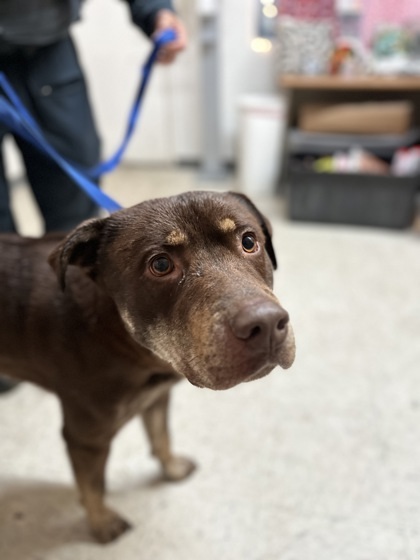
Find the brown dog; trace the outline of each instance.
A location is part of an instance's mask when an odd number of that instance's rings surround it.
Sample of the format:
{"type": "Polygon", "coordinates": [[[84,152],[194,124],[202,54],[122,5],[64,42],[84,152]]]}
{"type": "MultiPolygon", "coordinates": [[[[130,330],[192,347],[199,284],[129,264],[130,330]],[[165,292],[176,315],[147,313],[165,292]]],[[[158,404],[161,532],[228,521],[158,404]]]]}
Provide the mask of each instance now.
{"type": "Polygon", "coordinates": [[[247,198],[231,193],[193,192],[171,198],[152,200],[118,212],[107,218],[85,222],[67,236],[50,236],[34,240],[11,235],[0,235],[0,371],[18,379],[32,381],[57,394],[61,402],[63,414],[63,434],[92,532],[100,542],[110,542],[130,527],[128,523],[104,504],[104,470],[112,438],[123,425],[136,414],[142,415],[153,453],[158,459],[168,480],[181,480],[193,471],[194,463],[188,459],[174,455],[170,447],[167,425],[169,394],[172,385],[184,376],[196,386],[223,390],[266,375],[277,365],[288,368],[294,360],[294,340],[287,314],[272,293],[272,269],[276,264],[268,223],[247,198]]]}

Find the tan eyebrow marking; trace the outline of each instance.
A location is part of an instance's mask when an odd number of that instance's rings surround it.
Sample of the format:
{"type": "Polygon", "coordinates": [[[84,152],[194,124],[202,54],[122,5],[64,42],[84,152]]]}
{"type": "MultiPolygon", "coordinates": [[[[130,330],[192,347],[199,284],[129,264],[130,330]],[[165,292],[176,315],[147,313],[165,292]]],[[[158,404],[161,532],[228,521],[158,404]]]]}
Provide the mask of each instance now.
{"type": "Polygon", "coordinates": [[[187,242],[187,237],[185,233],[179,230],[173,230],[167,237],[165,242],[169,245],[179,245],[187,242]]]}
{"type": "Polygon", "coordinates": [[[221,220],[220,220],[218,225],[222,231],[227,233],[228,232],[234,231],[236,229],[236,225],[234,221],[230,218],[225,218],[221,220]]]}

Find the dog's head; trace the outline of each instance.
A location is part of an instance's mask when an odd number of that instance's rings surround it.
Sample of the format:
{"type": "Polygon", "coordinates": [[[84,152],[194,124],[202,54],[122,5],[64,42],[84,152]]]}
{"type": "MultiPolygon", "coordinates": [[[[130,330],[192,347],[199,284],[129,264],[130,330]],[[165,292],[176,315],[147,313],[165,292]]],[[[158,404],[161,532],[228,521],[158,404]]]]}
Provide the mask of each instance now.
{"type": "Polygon", "coordinates": [[[51,254],[50,261],[65,289],[67,266],[79,266],[114,300],[126,328],[135,340],[169,363],[195,385],[215,389],[227,389],[241,382],[256,379],[268,374],[277,364],[287,369],[293,363],[295,351],[294,339],[287,312],[280,305],[272,291],[272,271],[276,264],[269,223],[245,196],[232,193],[191,192],[182,195],[148,201],[115,213],[108,218],[92,220],[81,224],[51,254]]]}

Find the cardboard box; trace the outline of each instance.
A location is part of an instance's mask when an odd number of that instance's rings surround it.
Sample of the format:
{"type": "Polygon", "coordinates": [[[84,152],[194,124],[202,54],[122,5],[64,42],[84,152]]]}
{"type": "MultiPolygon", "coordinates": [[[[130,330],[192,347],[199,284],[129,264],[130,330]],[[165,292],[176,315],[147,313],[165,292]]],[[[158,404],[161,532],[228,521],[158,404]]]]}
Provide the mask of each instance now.
{"type": "Polygon", "coordinates": [[[330,105],[316,104],[305,104],[300,108],[298,116],[298,125],[301,130],[308,132],[332,133],[367,134],[403,134],[410,128],[413,112],[413,104],[408,101],[392,101],[390,102],[366,102],[330,105]]]}

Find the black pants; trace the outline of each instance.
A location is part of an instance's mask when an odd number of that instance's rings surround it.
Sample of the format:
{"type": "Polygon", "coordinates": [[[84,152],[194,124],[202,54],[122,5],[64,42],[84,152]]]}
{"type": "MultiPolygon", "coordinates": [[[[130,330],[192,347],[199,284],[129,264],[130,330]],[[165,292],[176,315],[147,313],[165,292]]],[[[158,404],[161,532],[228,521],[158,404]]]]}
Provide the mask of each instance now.
{"type": "MultiPolygon", "coordinates": [[[[61,155],[83,167],[90,167],[99,163],[100,151],[100,144],[90,106],[85,82],[71,37],[67,38],[48,46],[34,49],[15,49],[9,54],[0,55],[0,71],[4,72],[22,100],[42,129],[46,138],[61,155]]],[[[46,231],[68,230],[84,220],[97,214],[97,207],[53,161],[43,155],[34,147],[16,136],[15,140],[23,158],[28,180],[44,220],[46,231]]],[[[15,224],[10,207],[9,190],[5,175],[3,158],[0,152],[0,231],[15,231],[15,224]]],[[[9,131],[0,122],[0,143],[9,131]]]]}

